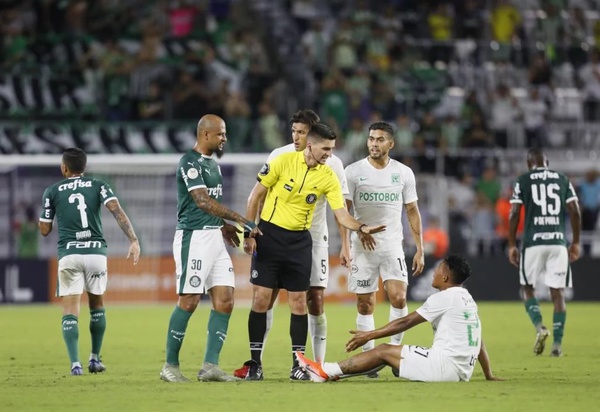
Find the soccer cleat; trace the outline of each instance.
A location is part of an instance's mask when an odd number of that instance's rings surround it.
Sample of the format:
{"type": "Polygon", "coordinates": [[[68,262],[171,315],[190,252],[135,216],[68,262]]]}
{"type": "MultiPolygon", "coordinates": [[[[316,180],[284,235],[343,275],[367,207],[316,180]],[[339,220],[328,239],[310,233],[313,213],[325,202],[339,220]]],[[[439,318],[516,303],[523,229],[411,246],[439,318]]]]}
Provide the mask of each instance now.
{"type": "Polygon", "coordinates": [[[100,360],[91,359],[90,361],[89,359],[88,369],[90,373],[100,373],[105,372],[106,368],[100,360]]]}
{"type": "Polygon", "coordinates": [[[264,378],[262,366],[255,361],[251,360],[246,363],[249,363],[247,373],[244,379],[250,381],[254,381],[263,380],[264,378]]]}
{"type": "Polygon", "coordinates": [[[379,373],[376,371],[372,372],[371,372],[365,375],[368,378],[374,379],[378,379],[379,377],[379,373]]]}
{"type": "Polygon", "coordinates": [[[239,381],[240,379],[234,376],[228,375],[216,365],[207,363],[205,363],[202,369],[198,372],[197,377],[198,380],[204,382],[230,382],[239,381]]]}
{"type": "Polygon", "coordinates": [[[392,368],[392,372],[395,377],[398,378],[399,376],[399,368],[392,368]]]}
{"type": "Polygon", "coordinates": [[[159,375],[161,380],[168,382],[175,382],[180,383],[189,382],[190,380],[183,376],[178,365],[171,365],[166,362],[159,375]]]}
{"type": "Polygon", "coordinates": [[[310,381],[311,379],[308,373],[303,370],[300,366],[296,366],[291,369],[290,376],[290,380],[297,381],[310,381]]]}
{"type": "Polygon", "coordinates": [[[325,382],[330,379],[328,375],[323,371],[321,364],[306,358],[304,354],[300,351],[296,351],[295,355],[300,367],[306,371],[313,382],[325,382]]]}
{"type": "Polygon", "coordinates": [[[539,355],[542,354],[545,348],[545,342],[548,337],[550,334],[547,328],[546,327],[542,327],[538,333],[537,333],[533,351],[535,355],[539,355]]]}
{"type": "Polygon", "coordinates": [[[234,376],[241,379],[245,379],[248,374],[248,372],[250,368],[251,363],[254,361],[250,360],[249,360],[245,362],[241,368],[234,370],[233,376],[234,376]]]}
{"type": "Polygon", "coordinates": [[[81,366],[76,366],[71,369],[70,375],[74,376],[78,376],[83,375],[83,370],[81,366]]]}
{"type": "Polygon", "coordinates": [[[553,357],[562,357],[562,349],[559,347],[553,347],[550,353],[550,356],[553,357]]]}

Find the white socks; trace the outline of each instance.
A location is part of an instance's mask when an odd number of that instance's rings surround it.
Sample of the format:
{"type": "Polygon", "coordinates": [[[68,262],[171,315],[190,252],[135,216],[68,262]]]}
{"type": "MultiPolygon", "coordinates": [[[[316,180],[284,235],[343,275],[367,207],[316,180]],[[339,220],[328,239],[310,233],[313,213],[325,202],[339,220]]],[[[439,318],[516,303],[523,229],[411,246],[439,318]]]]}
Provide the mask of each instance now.
{"type": "Polygon", "coordinates": [[[343,373],[338,363],[335,363],[327,362],[322,364],[322,368],[323,370],[330,378],[342,375],[343,373]]]}
{"type": "MultiPolygon", "coordinates": [[[[361,315],[359,312],[356,319],[357,330],[362,331],[370,331],[375,329],[374,315],[361,315]]],[[[375,344],[374,340],[369,340],[363,347],[363,352],[374,348],[375,344]]]]}
{"type": "MultiPolygon", "coordinates": [[[[392,306],[390,306],[389,319],[390,322],[397,319],[407,316],[408,312],[408,307],[407,305],[403,308],[395,308],[392,306]]],[[[404,331],[395,335],[392,335],[390,339],[390,343],[396,345],[400,345],[404,335],[404,331]]]]}
{"type": "Polygon", "coordinates": [[[308,314],[308,327],[311,338],[314,358],[316,362],[322,363],[324,362],[326,351],[327,323],[326,315],[324,313],[318,316],[308,314]]]}
{"type": "Polygon", "coordinates": [[[261,353],[261,362],[262,360],[262,356],[264,352],[264,350],[269,332],[272,327],[273,323],[273,309],[269,309],[266,313],[266,328],[264,337],[263,341],[263,345],[261,353]]]}

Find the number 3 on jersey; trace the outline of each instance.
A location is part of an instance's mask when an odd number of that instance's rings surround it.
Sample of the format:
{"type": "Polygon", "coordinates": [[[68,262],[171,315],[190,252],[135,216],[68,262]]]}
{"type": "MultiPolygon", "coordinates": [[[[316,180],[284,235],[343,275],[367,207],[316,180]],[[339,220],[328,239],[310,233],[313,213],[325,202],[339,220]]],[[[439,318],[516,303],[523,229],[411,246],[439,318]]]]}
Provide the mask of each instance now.
{"type": "Polygon", "coordinates": [[[68,201],[72,204],[76,202],[78,211],[79,209],[82,226],[82,228],[86,228],[89,226],[88,219],[86,211],[87,207],[84,196],[80,193],[70,194],[68,201]]]}

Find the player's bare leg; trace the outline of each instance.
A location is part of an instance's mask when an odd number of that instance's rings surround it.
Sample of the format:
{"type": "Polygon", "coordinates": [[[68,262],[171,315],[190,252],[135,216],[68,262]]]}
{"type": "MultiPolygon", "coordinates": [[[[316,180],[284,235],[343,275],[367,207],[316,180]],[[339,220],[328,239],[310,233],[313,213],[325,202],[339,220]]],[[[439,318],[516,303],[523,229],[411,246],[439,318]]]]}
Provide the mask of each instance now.
{"type": "Polygon", "coordinates": [[[540,355],[545,350],[545,342],[549,335],[548,329],[544,326],[541,312],[539,304],[535,295],[533,286],[529,285],[522,285],[522,291],[525,304],[526,310],[536,330],[536,339],[534,345],[533,351],[535,355],[540,355]]]}
{"type": "Polygon", "coordinates": [[[106,328],[106,318],[102,295],[96,295],[88,292],[88,297],[90,313],[90,323],[89,327],[91,335],[91,351],[88,364],[88,369],[90,373],[100,373],[105,371],[106,369],[105,365],[101,362],[100,353],[102,347],[103,339],[106,328]]]}
{"type": "Polygon", "coordinates": [[[562,356],[562,341],[566,319],[566,305],[564,295],[564,289],[560,288],[561,289],[550,288],[550,293],[554,308],[553,317],[553,343],[550,355],[554,357],[558,357],[562,356]]]}
{"type": "Polygon", "coordinates": [[[387,365],[396,368],[400,367],[402,345],[381,344],[369,351],[363,352],[343,361],[335,363],[326,362],[321,365],[308,359],[301,354],[297,354],[300,364],[309,374],[312,380],[318,382],[323,382],[327,380],[337,380],[337,379],[363,375],[379,370],[387,365]]]}
{"type": "Polygon", "coordinates": [[[324,311],[324,287],[311,287],[307,293],[308,322],[308,326],[311,338],[313,353],[315,360],[322,363],[324,361],[326,352],[327,324],[327,320],[324,311]]]}
{"type": "Polygon", "coordinates": [[[61,299],[63,308],[62,327],[62,333],[67,349],[71,365],[71,374],[76,376],[84,374],[79,360],[78,347],[79,332],[78,321],[80,310],[80,300],[81,294],[73,295],[63,296],[61,299]]]}

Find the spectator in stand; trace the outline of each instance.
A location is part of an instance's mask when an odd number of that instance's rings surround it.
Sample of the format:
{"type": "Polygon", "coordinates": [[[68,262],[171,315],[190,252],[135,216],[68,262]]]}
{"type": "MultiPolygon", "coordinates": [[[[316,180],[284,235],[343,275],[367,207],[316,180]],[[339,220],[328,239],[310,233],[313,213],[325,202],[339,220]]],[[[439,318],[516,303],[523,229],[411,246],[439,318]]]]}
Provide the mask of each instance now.
{"type": "Polygon", "coordinates": [[[184,37],[189,36],[194,28],[194,24],[198,11],[196,8],[187,1],[181,0],[175,0],[169,10],[170,35],[173,37],[184,37]]]}
{"type": "Polygon", "coordinates": [[[424,250],[426,255],[430,255],[437,259],[441,259],[447,255],[449,247],[449,239],[448,234],[440,225],[439,217],[434,216],[430,216],[428,220],[428,224],[423,233],[424,250]]]}
{"type": "MultiPolygon", "coordinates": [[[[581,226],[582,230],[592,235],[596,229],[600,207],[600,173],[596,170],[590,170],[585,175],[585,179],[579,185],[578,189],[580,202],[581,202],[581,217],[582,221],[581,226]]],[[[592,242],[586,241],[584,236],[583,241],[583,247],[584,255],[591,255],[591,250],[592,242]]]]}
{"type": "Polygon", "coordinates": [[[267,100],[260,103],[259,108],[258,130],[262,139],[262,151],[271,151],[286,144],[282,132],[281,123],[269,101],[267,100]]]}
{"type": "Polygon", "coordinates": [[[412,121],[410,117],[406,114],[401,114],[396,117],[396,121],[395,146],[397,150],[401,152],[412,149],[414,144],[415,134],[419,130],[419,126],[416,122],[412,121]]]}
{"type": "Polygon", "coordinates": [[[345,76],[339,71],[333,70],[324,78],[321,87],[321,97],[320,116],[327,124],[331,123],[332,118],[341,129],[346,129],[349,119],[348,104],[348,97],[345,88],[345,76]]]}
{"type": "Polygon", "coordinates": [[[453,17],[450,11],[450,5],[444,2],[439,2],[435,10],[430,13],[427,18],[429,27],[430,35],[434,43],[431,48],[430,63],[433,63],[437,61],[448,62],[450,59],[452,52],[452,46],[449,42],[453,37],[453,17]]]}
{"type": "Polygon", "coordinates": [[[21,221],[15,222],[14,229],[17,234],[17,240],[18,244],[17,251],[17,256],[20,258],[37,258],[39,249],[39,234],[37,214],[35,208],[31,205],[26,204],[21,207],[24,212],[24,219],[21,221]]]}
{"type": "Polygon", "coordinates": [[[500,181],[497,177],[497,173],[495,167],[489,166],[484,170],[481,178],[476,185],[476,189],[477,193],[481,193],[489,205],[495,205],[497,201],[500,196],[501,189],[502,189],[500,181]]]}
{"type": "MultiPolygon", "coordinates": [[[[227,120],[228,136],[232,136],[228,139],[232,152],[243,152],[247,151],[248,140],[252,126],[250,118],[251,110],[242,93],[233,93],[228,98],[225,104],[225,116],[227,120]]],[[[253,147],[251,151],[258,151],[259,147],[253,147]]]]}
{"type": "Polygon", "coordinates": [[[586,53],[582,46],[584,43],[587,47],[588,35],[588,24],[582,7],[575,5],[570,8],[569,13],[566,30],[567,54],[567,59],[575,68],[579,68],[586,62],[587,58],[586,53]]]}
{"type": "Polygon", "coordinates": [[[471,39],[478,41],[483,38],[484,22],[481,9],[478,4],[477,0],[466,0],[463,2],[456,2],[457,7],[456,14],[457,37],[461,39],[471,39]]]}
{"type": "Polygon", "coordinates": [[[508,87],[502,84],[497,87],[495,92],[489,92],[488,97],[488,103],[490,107],[491,126],[495,145],[504,148],[508,148],[508,129],[513,125],[518,113],[516,100],[510,94],[508,87]]]}
{"type": "Polygon", "coordinates": [[[160,120],[165,118],[165,101],[159,85],[154,82],[150,84],[147,96],[143,97],[138,104],[138,115],[141,120],[160,120]]]}
{"type": "Polygon", "coordinates": [[[523,100],[520,104],[525,129],[526,141],[526,147],[535,148],[544,147],[547,143],[547,134],[546,123],[548,115],[548,108],[546,104],[542,99],[538,90],[532,87],[529,92],[529,97],[523,100]]]}
{"type": "Polygon", "coordinates": [[[512,4],[511,0],[496,0],[495,4],[492,10],[490,19],[492,40],[497,42],[499,47],[494,52],[495,58],[499,58],[503,60],[509,60],[511,51],[510,48],[511,43],[518,37],[518,33],[522,22],[522,17],[518,9],[512,4]]]}
{"type": "Polygon", "coordinates": [[[477,246],[477,253],[479,257],[492,256],[496,253],[495,242],[495,216],[493,207],[488,198],[481,192],[477,192],[474,212],[471,218],[471,227],[472,235],[471,237],[477,246]]]}
{"type": "Polygon", "coordinates": [[[206,111],[210,97],[210,93],[206,89],[203,83],[194,78],[190,72],[182,71],[174,88],[173,95],[173,118],[179,120],[189,120],[197,118],[199,113],[206,111]]]}
{"type": "MultiPolygon", "coordinates": [[[[511,207],[510,200],[512,197],[512,187],[509,186],[504,189],[496,203],[495,208],[497,225],[496,223],[496,234],[498,239],[499,247],[501,252],[508,252],[509,219],[511,207]]],[[[523,233],[525,218],[525,208],[521,208],[519,224],[517,228],[517,233],[519,236],[523,233]]]]}
{"type": "Polygon", "coordinates": [[[584,105],[584,118],[588,121],[595,121],[600,120],[600,53],[599,49],[592,49],[589,54],[589,62],[582,67],[579,72],[579,77],[583,91],[584,105]]]}
{"type": "Polygon", "coordinates": [[[534,59],[529,69],[528,76],[529,85],[538,89],[540,95],[543,101],[550,103],[553,101],[552,82],[552,68],[546,56],[542,53],[538,53],[534,59]]]}
{"type": "Polygon", "coordinates": [[[471,118],[470,125],[464,132],[462,144],[464,148],[488,148],[492,146],[492,139],[484,122],[482,114],[474,113],[471,118]]]}
{"type": "Polygon", "coordinates": [[[564,44],[563,41],[565,37],[565,29],[562,16],[559,14],[559,10],[554,1],[544,1],[542,7],[544,13],[538,13],[536,32],[536,39],[543,44],[546,58],[551,61],[556,61],[558,53],[564,44]]]}
{"type": "Polygon", "coordinates": [[[321,80],[328,66],[328,50],[332,40],[330,31],[326,30],[324,20],[318,19],[312,21],[311,28],[302,35],[301,42],[304,53],[310,66],[314,72],[317,82],[321,80]]]}

